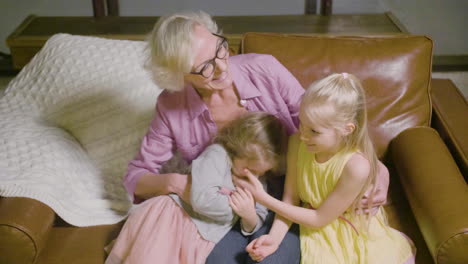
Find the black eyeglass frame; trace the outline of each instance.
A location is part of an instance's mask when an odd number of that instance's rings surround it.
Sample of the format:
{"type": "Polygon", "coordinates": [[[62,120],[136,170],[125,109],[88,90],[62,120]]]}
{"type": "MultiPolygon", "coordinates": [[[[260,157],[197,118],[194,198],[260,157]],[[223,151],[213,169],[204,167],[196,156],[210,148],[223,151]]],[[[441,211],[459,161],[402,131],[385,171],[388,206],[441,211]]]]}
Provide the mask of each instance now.
{"type": "Polygon", "coordinates": [[[224,59],[226,58],[228,53],[229,53],[228,46],[228,39],[224,36],[213,33],[211,34],[222,39],[216,50],[216,52],[215,57],[205,62],[203,66],[200,71],[194,72],[190,72],[190,74],[200,75],[204,77],[204,78],[208,78],[212,76],[216,67],[216,59],[224,59]],[[213,67],[213,72],[212,72],[207,76],[206,77],[203,73],[208,66],[208,65],[212,65],[213,67]],[[222,48],[226,49],[226,53],[222,58],[218,55],[222,48]]]}

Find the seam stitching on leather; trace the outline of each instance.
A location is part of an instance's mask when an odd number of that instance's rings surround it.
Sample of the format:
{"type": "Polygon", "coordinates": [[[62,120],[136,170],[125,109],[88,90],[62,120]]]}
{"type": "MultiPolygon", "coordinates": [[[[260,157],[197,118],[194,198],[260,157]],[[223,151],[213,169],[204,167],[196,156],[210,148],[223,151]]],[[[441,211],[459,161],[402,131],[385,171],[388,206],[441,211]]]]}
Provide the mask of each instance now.
{"type": "Polygon", "coordinates": [[[436,258],[438,264],[440,260],[439,258],[441,257],[440,252],[441,250],[448,241],[453,239],[455,237],[461,235],[467,234],[468,232],[462,232],[455,234],[448,238],[443,242],[441,244],[437,250],[436,255],[437,257],[436,258]]]}
{"type": "Polygon", "coordinates": [[[35,263],[38,253],[38,248],[35,241],[30,234],[23,229],[25,228],[21,226],[21,228],[18,226],[13,225],[9,224],[0,224],[1,227],[1,225],[6,226],[8,226],[12,228],[16,229],[23,233],[29,238],[33,245],[35,250],[33,258],[31,263],[35,263]]]}

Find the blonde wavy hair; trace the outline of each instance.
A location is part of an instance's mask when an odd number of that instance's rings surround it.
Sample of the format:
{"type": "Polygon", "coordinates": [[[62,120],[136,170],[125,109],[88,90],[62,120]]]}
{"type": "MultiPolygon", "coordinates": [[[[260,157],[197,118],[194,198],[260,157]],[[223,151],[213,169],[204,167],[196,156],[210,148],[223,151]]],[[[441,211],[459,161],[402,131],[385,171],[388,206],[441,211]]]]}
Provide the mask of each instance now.
{"type": "MultiPolygon", "coordinates": [[[[369,162],[370,166],[370,173],[365,184],[350,209],[350,213],[355,216],[356,211],[362,211],[362,207],[360,202],[366,190],[375,183],[377,173],[378,159],[368,131],[366,103],[365,92],[360,81],[356,76],[346,73],[334,73],[314,83],[308,88],[303,97],[300,108],[301,114],[308,119],[326,127],[335,129],[343,135],[343,151],[360,151],[369,162]],[[355,126],[353,133],[345,133],[345,124],[352,122],[355,126]]],[[[371,194],[369,205],[372,204],[373,198],[371,194]]]]}
{"type": "Polygon", "coordinates": [[[161,88],[172,91],[179,91],[183,89],[184,85],[184,74],[189,73],[193,65],[194,55],[192,50],[193,34],[194,25],[201,25],[207,28],[210,32],[219,34],[217,25],[210,15],[202,11],[187,11],[175,13],[171,15],[161,17],[157,22],[152,31],[147,37],[147,46],[150,51],[150,55],[148,65],[156,82],[161,88]]]}

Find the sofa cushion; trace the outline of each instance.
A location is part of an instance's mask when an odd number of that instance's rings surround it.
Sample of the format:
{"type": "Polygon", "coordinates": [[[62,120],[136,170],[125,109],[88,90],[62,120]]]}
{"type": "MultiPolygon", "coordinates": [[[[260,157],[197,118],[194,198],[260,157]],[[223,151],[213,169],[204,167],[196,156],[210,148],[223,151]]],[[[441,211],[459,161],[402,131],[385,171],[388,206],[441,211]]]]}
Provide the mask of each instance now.
{"type": "Polygon", "coordinates": [[[431,116],[431,105],[429,93],[431,71],[432,49],[432,42],[429,38],[422,36],[403,35],[385,36],[357,36],[353,37],[343,36],[317,35],[292,35],[272,33],[247,33],[244,37],[241,49],[242,53],[260,53],[273,55],[298,78],[299,82],[306,88],[314,81],[336,72],[349,72],[359,77],[362,81],[367,93],[370,132],[378,153],[381,158],[386,151],[390,140],[406,128],[423,125],[429,125],[431,116]]]}

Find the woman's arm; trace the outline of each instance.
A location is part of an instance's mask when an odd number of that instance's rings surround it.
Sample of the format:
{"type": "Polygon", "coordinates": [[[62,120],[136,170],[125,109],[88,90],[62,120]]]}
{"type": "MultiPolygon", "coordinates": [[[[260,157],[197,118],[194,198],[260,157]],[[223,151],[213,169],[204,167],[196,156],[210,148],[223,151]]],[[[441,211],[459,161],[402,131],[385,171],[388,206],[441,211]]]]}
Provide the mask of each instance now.
{"type": "MultiPolygon", "coordinates": [[[[154,196],[172,193],[176,193],[185,201],[189,201],[188,196],[190,188],[189,178],[186,174],[170,173],[159,174],[159,170],[164,163],[172,158],[175,147],[172,130],[168,127],[168,121],[163,108],[158,100],[155,115],[150,125],[147,133],[143,139],[138,153],[135,159],[130,162],[124,180],[124,185],[129,193],[133,195],[137,199],[147,199],[154,196]]],[[[160,95],[159,100],[164,95],[160,95]]]]}
{"type": "Polygon", "coordinates": [[[190,204],[190,195],[191,179],[188,175],[175,173],[157,174],[147,173],[139,178],[135,190],[135,196],[144,199],[148,199],[155,196],[173,193],[177,194],[183,201],[190,204]]]}

